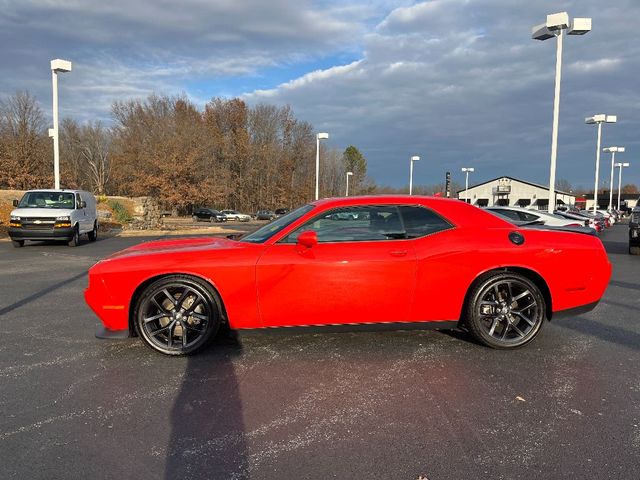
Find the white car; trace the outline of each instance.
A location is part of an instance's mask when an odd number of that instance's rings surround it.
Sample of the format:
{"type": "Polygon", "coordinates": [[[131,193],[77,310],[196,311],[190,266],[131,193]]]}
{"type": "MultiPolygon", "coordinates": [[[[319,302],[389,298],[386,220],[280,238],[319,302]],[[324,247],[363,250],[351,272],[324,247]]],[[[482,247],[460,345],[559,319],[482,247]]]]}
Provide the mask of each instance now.
{"type": "Polygon", "coordinates": [[[14,200],[13,204],[16,208],[11,212],[9,229],[8,233],[15,247],[23,247],[25,240],[58,240],[68,242],[70,246],[78,246],[81,235],[86,233],[90,241],[96,241],[98,233],[98,226],[95,197],[89,192],[78,190],[65,190],[43,189],[26,191],[20,201],[14,200]]]}
{"type": "Polygon", "coordinates": [[[564,218],[554,214],[551,214],[545,211],[526,209],[518,207],[500,206],[492,206],[485,209],[513,220],[520,222],[537,222],[541,224],[552,226],[584,226],[578,222],[579,221],[564,218]]]}
{"type": "Polygon", "coordinates": [[[244,214],[234,210],[222,210],[221,212],[225,217],[228,220],[234,220],[244,222],[248,222],[251,220],[251,216],[247,214],[244,214]]]}

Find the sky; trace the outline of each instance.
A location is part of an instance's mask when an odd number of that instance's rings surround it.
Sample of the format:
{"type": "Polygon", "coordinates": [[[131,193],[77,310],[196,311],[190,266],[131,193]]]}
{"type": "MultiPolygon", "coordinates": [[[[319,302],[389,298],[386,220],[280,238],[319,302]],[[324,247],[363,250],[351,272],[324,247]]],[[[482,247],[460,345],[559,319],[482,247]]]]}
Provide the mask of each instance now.
{"type": "MultiPolygon", "coordinates": [[[[506,175],[548,186],[556,52],[556,40],[532,41],[531,26],[545,21],[547,14],[566,10],[570,16],[593,18],[593,30],[585,36],[566,36],[564,42],[557,169],[557,178],[569,181],[575,187],[594,188],[596,127],[584,123],[585,117],[600,113],[618,115],[618,123],[603,126],[603,146],[626,146],[626,152],[615,157],[632,165],[623,171],[623,183],[640,184],[640,35],[636,25],[640,12],[639,0],[535,0],[433,0],[424,2],[376,0],[179,0],[0,0],[0,99],[25,88],[35,95],[46,115],[51,113],[51,58],[71,59],[74,70],[59,77],[60,115],[84,122],[98,119],[110,122],[113,101],[145,97],[151,93],[185,95],[201,107],[214,97],[241,97],[251,105],[262,103],[291,106],[297,118],[310,122],[317,131],[331,134],[325,145],[340,150],[354,144],[367,158],[369,175],[380,185],[408,186],[410,156],[422,157],[414,168],[414,184],[430,185],[444,181],[445,171],[451,171],[453,180],[464,184],[461,167],[474,167],[470,185],[506,175]]],[[[609,183],[611,156],[607,153],[601,156],[600,185],[609,183]]]]}

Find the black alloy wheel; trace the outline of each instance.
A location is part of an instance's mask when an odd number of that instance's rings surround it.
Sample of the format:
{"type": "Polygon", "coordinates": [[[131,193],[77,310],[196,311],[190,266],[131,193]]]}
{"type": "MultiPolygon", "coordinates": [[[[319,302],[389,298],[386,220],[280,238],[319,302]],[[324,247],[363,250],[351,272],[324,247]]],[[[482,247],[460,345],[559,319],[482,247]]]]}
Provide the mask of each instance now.
{"type": "Polygon", "coordinates": [[[220,317],[217,304],[207,284],[195,278],[177,275],[172,275],[158,280],[147,287],[139,298],[135,311],[135,326],[138,334],[149,347],[161,353],[169,355],[184,355],[193,353],[205,346],[218,330],[220,322],[220,317]]]}
{"type": "Polygon", "coordinates": [[[546,315],[546,307],[544,298],[536,284],[526,277],[517,273],[506,272],[493,274],[486,277],[473,288],[465,311],[465,323],[474,337],[483,344],[498,349],[508,349],[520,347],[531,341],[539,332],[544,322],[546,315]]]}
{"type": "Polygon", "coordinates": [[[78,246],[80,243],[80,238],[79,227],[76,225],[74,229],[73,237],[72,238],[68,243],[69,246],[74,247],[78,246]]]}
{"type": "Polygon", "coordinates": [[[98,225],[96,220],[94,223],[93,230],[89,232],[88,233],[88,237],[89,241],[93,242],[97,240],[98,234],[98,225]]]}

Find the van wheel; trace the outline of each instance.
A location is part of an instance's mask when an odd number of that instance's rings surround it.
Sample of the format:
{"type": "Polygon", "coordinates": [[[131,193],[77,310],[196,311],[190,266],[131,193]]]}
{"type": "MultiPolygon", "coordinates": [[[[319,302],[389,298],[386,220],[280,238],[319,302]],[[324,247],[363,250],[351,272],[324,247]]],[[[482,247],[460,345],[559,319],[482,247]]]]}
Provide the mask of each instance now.
{"type": "Polygon", "coordinates": [[[24,246],[24,240],[12,240],[12,243],[15,248],[20,248],[24,246]]]}
{"type": "Polygon", "coordinates": [[[97,222],[98,221],[94,222],[93,230],[89,232],[88,233],[88,237],[89,241],[96,241],[98,236],[98,227],[97,222]]]}
{"type": "Polygon", "coordinates": [[[77,225],[76,225],[72,239],[67,244],[71,247],[75,247],[79,245],[80,243],[80,238],[79,229],[77,225]]]}

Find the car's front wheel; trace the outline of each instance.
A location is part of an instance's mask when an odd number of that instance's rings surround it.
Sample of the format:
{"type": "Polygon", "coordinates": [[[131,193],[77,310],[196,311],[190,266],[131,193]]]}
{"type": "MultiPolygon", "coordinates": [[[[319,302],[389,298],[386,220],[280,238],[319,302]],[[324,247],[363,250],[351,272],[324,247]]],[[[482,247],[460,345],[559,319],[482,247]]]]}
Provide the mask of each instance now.
{"type": "Polygon", "coordinates": [[[219,327],[220,319],[217,304],[209,287],[202,281],[195,278],[178,275],[172,275],[158,280],[149,285],[140,296],[135,309],[135,326],[138,334],[149,347],[161,353],[169,355],[184,355],[193,353],[205,346],[216,333],[219,327]]]}
{"type": "Polygon", "coordinates": [[[544,322],[546,315],[545,299],[537,285],[525,276],[514,272],[505,272],[487,275],[472,288],[466,307],[464,322],[472,335],[479,341],[488,346],[499,349],[508,349],[520,347],[531,341],[539,332],[544,322]]]}
{"type": "Polygon", "coordinates": [[[629,254],[632,255],[640,255],[640,246],[629,246],[629,254]]]}
{"type": "Polygon", "coordinates": [[[79,227],[76,225],[73,232],[73,236],[69,242],[68,243],[69,246],[74,247],[78,246],[80,243],[80,236],[79,227]]]}
{"type": "Polygon", "coordinates": [[[89,241],[96,241],[98,236],[98,227],[97,220],[94,224],[92,231],[88,232],[88,237],[89,241]]]}
{"type": "Polygon", "coordinates": [[[12,240],[13,247],[20,248],[24,246],[24,240],[12,240]]]}

